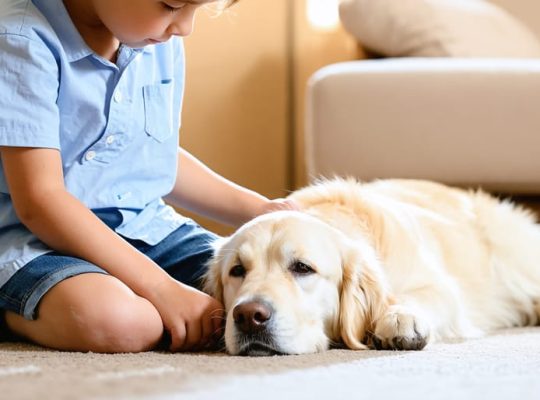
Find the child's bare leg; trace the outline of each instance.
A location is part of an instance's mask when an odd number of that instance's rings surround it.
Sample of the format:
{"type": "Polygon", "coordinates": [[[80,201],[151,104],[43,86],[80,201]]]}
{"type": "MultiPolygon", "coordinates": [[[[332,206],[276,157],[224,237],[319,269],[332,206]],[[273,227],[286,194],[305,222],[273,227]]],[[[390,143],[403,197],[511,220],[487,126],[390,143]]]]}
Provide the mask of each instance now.
{"type": "Polygon", "coordinates": [[[85,273],[65,280],[54,286],[42,299],[39,306],[37,319],[31,322],[12,312],[6,312],[6,321],[8,326],[14,333],[41,345],[62,350],[104,352],[138,352],[152,349],[157,345],[163,335],[163,324],[159,313],[149,301],[137,295],[119,280],[109,275],[94,273],[85,273]]]}

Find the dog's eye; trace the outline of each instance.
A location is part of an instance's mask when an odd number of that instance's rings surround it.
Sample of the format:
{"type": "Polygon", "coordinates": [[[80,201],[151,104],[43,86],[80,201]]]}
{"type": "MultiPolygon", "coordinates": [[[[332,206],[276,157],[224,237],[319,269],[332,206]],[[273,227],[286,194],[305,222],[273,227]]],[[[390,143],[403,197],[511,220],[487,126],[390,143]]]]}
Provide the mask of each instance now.
{"type": "Polygon", "coordinates": [[[246,270],[243,265],[239,264],[231,268],[229,275],[233,277],[244,277],[246,274],[246,270]]]}
{"type": "Polygon", "coordinates": [[[294,274],[301,275],[307,275],[315,273],[315,270],[308,265],[300,261],[295,261],[292,265],[290,269],[294,274]]]}

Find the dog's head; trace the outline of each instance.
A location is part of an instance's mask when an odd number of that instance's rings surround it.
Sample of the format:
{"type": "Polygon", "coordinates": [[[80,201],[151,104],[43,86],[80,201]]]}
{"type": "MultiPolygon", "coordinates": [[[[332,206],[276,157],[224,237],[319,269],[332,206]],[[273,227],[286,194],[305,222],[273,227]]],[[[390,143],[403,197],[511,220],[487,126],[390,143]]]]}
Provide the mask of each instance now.
{"type": "Polygon", "coordinates": [[[261,216],[243,226],[230,237],[222,239],[216,243],[216,252],[206,277],[205,290],[223,302],[227,312],[225,332],[225,341],[228,352],[237,355],[301,354],[325,350],[333,344],[344,344],[349,348],[362,349],[374,322],[385,307],[386,295],[378,277],[378,262],[372,249],[365,241],[353,241],[342,233],[316,218],[299,212],[282,211],[261,216]]]}

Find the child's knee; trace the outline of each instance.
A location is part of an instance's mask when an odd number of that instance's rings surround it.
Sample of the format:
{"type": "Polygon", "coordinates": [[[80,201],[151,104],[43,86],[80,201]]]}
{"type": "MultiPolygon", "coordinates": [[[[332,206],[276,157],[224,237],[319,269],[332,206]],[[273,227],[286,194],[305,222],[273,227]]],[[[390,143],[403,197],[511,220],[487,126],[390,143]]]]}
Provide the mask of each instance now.
{"type": "Polygon", "coordinates": [[[126,286],[115,278],[108,275],[96,274],[82,274],[64,281],[53,288],[41,301],[38,320],[22,322],[15,331],[32,340],[51,347],[67,350],[106,352],[138,352],[148,350],[156,346],[163,334],[163,324],[159,313],[149,301],[136,295],[126,286]]]}
{"type": "Polygon", "coordinates": [[[141,298],[136,298],[129,301],[117,301],[103,308],[99,316],[95,313],[90,317],[87,324],[80,325],[81,329],[79,333],[84,339],[90,351],[101,352],[138,352],[150,350],[158,344],[163,334],[163,324],[158,312],[149,301],[141,298]]]}

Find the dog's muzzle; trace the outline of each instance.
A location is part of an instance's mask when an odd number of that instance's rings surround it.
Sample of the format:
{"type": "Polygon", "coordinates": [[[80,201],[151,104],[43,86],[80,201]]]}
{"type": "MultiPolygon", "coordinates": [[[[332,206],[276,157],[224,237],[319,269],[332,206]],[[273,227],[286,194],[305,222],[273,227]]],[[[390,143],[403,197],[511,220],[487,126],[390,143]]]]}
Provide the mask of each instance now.
{"type": "Polygon", "coordinates": [[[235,327],[237,331],[237,339],[239,346],[239,355],[258,356],[264,356],[281,354],[275,347],[271,330],[274,311],[273,307],[267,302],[259,299],[246,301],[239,304],[234,307],[232,312],[235,327]]]}
{"type": "Polygon", "coordinates": [[[274,312],[272,307],[268,303],[258,300],[253,301],[248,301],[238,304],[233,310],[233,317],[236,328],[245,335],[253,335],[265,331],[270,323],[274,312]]]}

